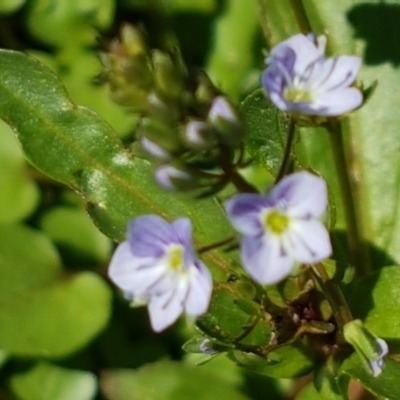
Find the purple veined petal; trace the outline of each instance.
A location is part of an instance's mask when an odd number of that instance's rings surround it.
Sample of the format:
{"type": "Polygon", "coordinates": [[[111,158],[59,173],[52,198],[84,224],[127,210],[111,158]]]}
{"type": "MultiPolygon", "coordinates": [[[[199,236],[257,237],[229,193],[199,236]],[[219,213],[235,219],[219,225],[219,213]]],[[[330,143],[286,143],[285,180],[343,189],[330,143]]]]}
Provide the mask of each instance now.
{"type": "Polygon", "coordinates": [[[330,77],[334,70],[336,61],[333,58],[329,59],[322,59],[320,58],[309,64],[305,70],[300,77],[300,81],[307,85],[307,90],[314,93],[314,95],[319,93],[319,91],[322,91],[321,87],[323,86],[330,77]]]}
{"type": "Polygon", "coordinates": [[[305,171],[301,171],[290,175],[281,180],[272,190],[269,197],[273,203],[277,205],[282,204],[286,209],[287,213],[290,218],[304,218],[319,217],[325,212],[327,205],[327,190],[325,180],[305,171]]]}
{"type": "Polygon", "coordinates": [[[340,88],[346,88],[354,82],[361,66],[361,59],[356,56],[350,56],[344,55],[342,56],[336,57],[325,61],[323,67],[327,72],[330,71],[330,72],[324,80],[319,83],[320,91],[328,91],[340,88]]]}
{"type": "Polygon", "coordinates": [[[189,291],[185,303],[185,310],[189,315],[198,316],[204,314],[207,310],[210,301],[212,290],[212,278],[210,273],[206,267],[202,262],[198,260],[195,266],[191,268],[190,272],[189,291]]]}
{"type": "Polygon", "coordinates": [[[148,307],[151,325],[154,331],[159,332],[163,330],[175,322],[182,313],[183,311],[183,302],[187,294],[188,288],[187,280],[182,279],[174,288],[173,290],[164,292],[157,296],[152,296],[149,302],[148,307]]]}
{"type": "Polygon", "coordinates": [[[258,194],[242,194],[234,196],[225,203],[225,208],[231,223],[239,232],[245,235],[256,235],[262,233],[262,227],[259,220],[259,216],[262,210],[271,206],[266,197],[258,194]]]}
{"type": "Polygon", "coordinates": [[[286,232],[281,237],[282,245],[286,253],[290,255],[295,260],[302,263],[315,263],[323,260],[329,257],[332,253],[332,248],[328,232],[324,225],[319,220],[300,220],[292,222],[286,232]]]}
{"type": "Polygon", "coordinates": [[[314,115],[338,116],[351,111],[359,107],[362,103],[363,97],[360,91],[356,88],[350,87],[351,88],[346,88],[329,91],[325,92],[319,96],[318,101],[315,105],[315,109],[314,115]]]}
{"type": "Polygon", "coordinates": [[[290,65],[294,63],[290,61],[291,58],[294,60],[295,56],[293,50],[289,48],[284,47],[281,51],[285,50],[289,56],[285,56],[289,61],[281,60],[279,59],[273,60],[267,69],[261,76],[261,82],[263,86],[267,91],[269,95],[276,94],[282,98],[284,91],[286,87],[292,84],[293,77],[291,72],[290,65]],[[292,57],[288,57],[291,55],[292,57]]]}
{"type": "Polygon", "coordinates": [[[262,284],[275,284],[289,275],[292,269],[294,262],[290,255],[283,253],[279,240],[279,238],[274,235],[268,235],[266,234],[260,237],[244,236],[241,243],[241,253],[243,264],[246,270],[254,280],[262,284]]]}
{"type": "Polygon", "coordinates": [[[108,274],[111,280],[123,291],[129,293],[134,297],[145,295],[150,295],[153,293],[158,293],[173,288],[176,282],[176,275],[162,259],[145,258],[141,258],[133,256],[129,245],[126,241],[119,245],[114,254],[111,261],[108,274]]]}
{"type": "MultiPolygon", "coordinates": [[[[124,241],[117,247],[112,257],[108,271],[108,274],[110,278],[121,290],[129,292],[131,291],[130,278],[131,280],[132,271],[136,269],[140,264],[146,261],[142,259],[140,260],[134,257],[129,243],[128,241],[124,241]]],[[[149,261],[154,259],[146,259],[149,261]]]]}
{"type": "Polygon", "coordinates": [[[128,232],[128,238],[133,254],[138,257],[160,257],[164,254],[166,246],[172,243],[177,243],[178,241],[173,228],[162,218],[156,215],[147,215],[136,218],[129,223],[128,232]]]}
{"type": "Polygon", "coordinates": [[[192,243],[192,224],[190,218],[180,218],[171,223],[175,232],[177,239],[184,249],[184,263],[185,267],[189,267],[194,263],[195,259],[194,251],[192,243]]]}
{"type": "Polygon", "coordinates": [[[271,54],[271,58],[273,59],[280,49],[281,46],[285,46],[290,48],[294,51],[296,58],[293,67],[293,73],[296,75],[302,75],[302,74],[310,63],[317,59],[321,57],[320,51],[316,45],[306,36],[302,34],[297,34],[286,40],[282,42],[272,49],[271,54]]]}

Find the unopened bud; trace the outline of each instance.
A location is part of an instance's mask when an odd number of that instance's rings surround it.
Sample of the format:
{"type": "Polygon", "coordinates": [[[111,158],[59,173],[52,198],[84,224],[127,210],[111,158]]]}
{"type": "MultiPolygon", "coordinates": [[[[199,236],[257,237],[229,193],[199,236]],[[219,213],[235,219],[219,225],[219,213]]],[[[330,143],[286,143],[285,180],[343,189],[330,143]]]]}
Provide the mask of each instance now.
{"type": "Polygon", "coordinates": [[[161,161],[165,161],[170,160],[171,156],[168,151],[167,151],[159,145],[152,141],[146,137],[142,137],[140,140],[140,144],[143,150],[149,155],[161,161]]]}
{"type": "Polygon", "coordinates": [[[147,97],[148,105],[147,110],[148,114],[160,121],[162,121],[167,124],[175,124],[179,120],[181,116],[179,107],[175,104],[171,104],[171,102],[167,102],[161,99],[155,92],[151,92],[147,97]]]}
{"type": "Polygon", "coordinates": [[[178,190],[187,190],[192,188],[194,183],[194,179],[191,173],[190,173],[182,166],[177,166],[170,164],[165,164],[157,168],[155,175],[156,180],[160,186],[167,190],[171,191],[178,190]]]}
{"type": "Polygon", "coordinates": [[[147,118],[142,118],[139,123],[136,130],[137,136],[141,138],[145,137],[169,153],[173,153],[177,151],[181,148],[181,140],[177,132],[176,128],[170,126],[166,124],[155,119],[147,118]]]}
{"type": "Polygon", "coordinates": [[[346,341],[353,346],[367,370],[375,377],[379,376],[382,372],[384,367],[384,358],[388,353],[388,348],[387,344],[383,339],[379,338],[367,329],[364,326],[361,320],[354,320],[344,325],[344,336],[346,341]]]}
{"type": "Polygon", "coordinates": [[[198,83],[195,92],[195,98],[197,103],[208,109],[213,100],[218,94],[217,90],[210,80],[208,76],[204,73],[200,72],[196,77],[198,83]]]}
{"type": "Polygon", "coordinates": [[[237,113],[233,106],[228,101],[224,96],[218,96],[213,101],[208,114],[208,119],[210,123],[218,132],[222,141],[230,146],[235,147],[242,142],[243,129],[237,113]]]}
{"type": "Polygon", "coordinates": [[[187,143],[190,147],[197,149],[205,149],[211,146],[215,143],[215,139],[214,141],[212,135],[209,125],[204,121],[191,121],[186,124],[184,135],[187,143]]]}
{"type": "Polygon", "coordinates": [[[154,70],[154,74],[155,86],[158,91],[167,96],[174,99],[180,99],[184,90],[184,86],[183,77],[180,72],[180,68],[175,64],[173,58],[168,54],[159,50],[153,50],[152,55],[152,59],[154,70]]]}
{"type": "Polygon", "coordinates": [[[136,28],[130,25],[123,25],[121,32],[121,40],[116,39],[112,41],[109,47],[109,51],[100,54],[100,60],[104,67],[104,71],[100,78],[110,84],[111,97],[116,103],[138,109],[144,109],[146,105],[146,101],[148,92],[153,86],[153,79],[148,50],[140,31],[136,28]]]}

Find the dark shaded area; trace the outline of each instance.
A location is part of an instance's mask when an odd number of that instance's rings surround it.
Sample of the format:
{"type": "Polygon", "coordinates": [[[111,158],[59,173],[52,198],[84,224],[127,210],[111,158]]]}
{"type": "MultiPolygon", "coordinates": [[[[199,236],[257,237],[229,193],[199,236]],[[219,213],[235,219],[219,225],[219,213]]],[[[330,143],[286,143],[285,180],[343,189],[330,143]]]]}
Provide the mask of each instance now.
{"type": "Polygon", "coordinates": [[[364,63],[374,65],[389,62],[396,66],[400,64],[400,46],[397,44],[400,37],[400,4],[387,4],[383,1],[377,4],[359,4],[352,8],[347,14],[347,18],[350,23],[355,29],[355,37],[365,40],[367,45],[364,56],[364,63]]]}
{"type": "MultiPolygon", "coordinates": [[[[348,251],[347,236],[345,231],[337,230],[331,231],[331,238],[335,256],[337,263],[345,268],[350,258],[350,255],[348,251]]],[[[367,243],[365,247],[371,261],[371,270],[377,270],[383,267],[392,265],[397,264],[386,252],[370,243],[367,243]]]]}

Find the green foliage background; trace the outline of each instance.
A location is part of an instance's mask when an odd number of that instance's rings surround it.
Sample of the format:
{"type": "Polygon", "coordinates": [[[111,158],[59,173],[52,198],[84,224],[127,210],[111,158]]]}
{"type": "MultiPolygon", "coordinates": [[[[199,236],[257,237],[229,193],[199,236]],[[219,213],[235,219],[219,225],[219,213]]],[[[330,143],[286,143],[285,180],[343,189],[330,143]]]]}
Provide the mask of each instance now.
{"type": "MultiPolygon", "coordinates": [[[[310,377],[298,382],[295,377],[317,367],[317,360],[304,356],[301,347],[276,352],[279,368],[256,364],[235,353],[231,358],[249,368],[241,369],[223,355],[198,368],[200,357],[185,354],[180,346],[197,332],[183,320],[159,336],[150,331],[145,309],[132,309],[108,280],[106,272],[115,242],[123,240],[128,219],[144,213],[158,213],[169,220],[187,214],[194,222],[196,248],[221,240],[232,232],[220,205],[223,198],[194,199],[161,191],[154,183],[148,162],[133,158],[123,145],[131,140],[137,116],[110,101],[106,87],[94,81],[101,71],[97,55],[118,32],[122,21],[144,24],[150,44],[161,47],[176,37],[188,64],[203,67],[215,83],[239,105],[248,127],[247,148],[259,166],[255,179],[262,187],[273,178],[282,156],[286,124],[258,90],[264,55],[270,47],[298,31],[327,33],[330,54],[358,54],[365,60],[360,77],[367,87],[378,79],[378,87],[366,106],[341,122],[346,132],[347,163],[353,180],[358,207],[357,214],[368,241],[368,258],[375,272],[347,292],[353,312],[380,336],[391,341],[394,354],[398,352],[400,321],[398,317],[397,267],[400,261],[400,163],[398,100],[400,54],[397,46],[400,1],[321,0],[249,0],[158,0],[0,0],[0,63],[0,157],[0,399],[40,400],[133,399],[143,400],[184,399],[265,399],[287,399],[299,392],[296,398],[313,400],[342,398],[337,388],[350,378],[363,383],[371,392],[393,399],[398,398],[397,379],[400,369],[394,357],[379,382],[362,373],[353,355],[342,365],[340,382],[321,379],[314,390],[310,377]]],[[[204,258],[217,282],[210,312],[198,324],[207,333],[218,327],[222,339],[236,337],[250,316],[235,304],[238,298],[250,298],[255,288],[244,277],[231,284],[229,278],[239,270],[238,255],[208,252],[204,258]]],[[[335,245],[340,249],[343,243],[344,218],[326,132],[318,128],[301,129],[301,140],[295,145],[298,164],[322,174],[330,184],[335,245]]],[[[259,325],[248,340],[261,345],[268,342],[271,334],[259,325]]]]}

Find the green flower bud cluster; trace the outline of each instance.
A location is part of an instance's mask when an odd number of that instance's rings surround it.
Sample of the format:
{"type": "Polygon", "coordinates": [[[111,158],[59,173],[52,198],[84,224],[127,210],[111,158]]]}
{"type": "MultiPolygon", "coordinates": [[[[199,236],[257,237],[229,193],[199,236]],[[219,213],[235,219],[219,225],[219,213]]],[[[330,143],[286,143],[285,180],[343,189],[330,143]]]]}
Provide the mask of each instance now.
{"type": "Polygon", "coordinates": [[[132,25],[123,25],[121,32],[120,39],[116,39],[110,44],[108,53],[103,53],[99,56],[104,67],[103,79],[108,82],[113,100],[120,105],[128,107],[139,114],[138,122],[135,130],[136,140],[132,147],[136,155],[145,155],[155,163],[157,169],[155,176],[160,185],[169,190],[185,190],[197,188],[205,188],[213,191],[221,189],[229,180],[229,173],[241,166],[241,151],[243,135],[243,127],[236,110],[226,97],[214,86],[205,73],[199,70],[188,70],[177,47],[167,51],[156,49],[149,49],[140,30],[132,25]]]}

